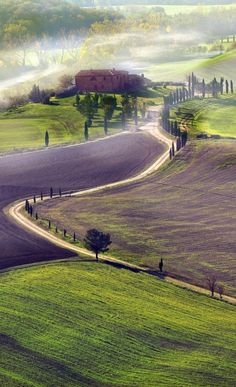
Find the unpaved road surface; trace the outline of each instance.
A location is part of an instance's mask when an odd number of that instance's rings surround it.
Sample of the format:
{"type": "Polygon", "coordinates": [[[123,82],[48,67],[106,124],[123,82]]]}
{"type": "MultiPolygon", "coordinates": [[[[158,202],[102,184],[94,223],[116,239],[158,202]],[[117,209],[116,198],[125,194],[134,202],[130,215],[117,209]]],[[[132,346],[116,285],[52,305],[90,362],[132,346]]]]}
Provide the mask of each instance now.
{"type": "Polygon", "coordinates": [[[14,201],[35,195],[39,195],[41,191],[48,195],[51,186],[56,191],[59,187],[63,190],[82,190],[122,180],[140,173],[144,168],[150,166],[166,149],[165,145],[157,141],[149,134],[139,132],[132,134],[124,134],[99,141],[76,146],[47,149],[40,151],[4,156],[0,158],[0,270],[18,265],[69,257],[73,255],[71,251],[59,247],[40,237],[35,234],[28,232],[17,224],[2,211],[14,201]]]}

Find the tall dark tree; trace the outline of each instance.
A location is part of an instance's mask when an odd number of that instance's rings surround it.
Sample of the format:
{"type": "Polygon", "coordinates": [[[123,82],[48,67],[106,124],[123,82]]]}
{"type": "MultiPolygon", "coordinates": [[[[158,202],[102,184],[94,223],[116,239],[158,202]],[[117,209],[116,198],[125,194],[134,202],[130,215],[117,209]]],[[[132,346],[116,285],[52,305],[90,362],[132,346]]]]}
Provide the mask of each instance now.
{"type": "Polygon", "coordinates": [[[103,108],[104,112],[104,131],[106,135],[108,131],[108,121],[111,120],[112,117],[115,109],[117,105],[117,100],[115,96],[107,95],[103,95],[101,98],[101,107],[103,108]]]}
{"type": "Polygon", "coordinates": [[[47,130],[45,133],[45,146],[48,147],[49,145],[49,134],[47,130]]]}
{"type": "Polygon", "coordinates": [[[75,103],[76,107],[78,107],[80,103],[80,98],[81,100],[79,93],[77,93],[75,99],[75,103]]]}
{"type": "Polygon", "coordinates": [[[202,84],[202,97],[205,98],[206,91],[206,87],[204,78],[203,77],[202,84]]]}
{"type": "Polygon", "coordinates": [[[172,155],[174,158],[175,154],[175,146],[173,141],[172,143],[172,155]]]}
{"type": "Polygon", "coordinates": [[[220,82],[220,90],[221,96],[223,94],[224,88],[224,79],[225,78],[221,77],[220,82]]]}
{"type": "Polygon", "coordinates": [[[33,102],[33,103],[37,103],[41,102],[41,93],[38,85],[34,84],[29,94],[29,100],[33,102]]]}
{"type": "Polygon", "coordinates": [[[95,229],[91,229],[89,230],[88,230],[84,239],[85,244],[87,248],[95,253],[96,259],[98,262],[98,255],[99,253],[103,253],[109,250],[109,246],[112,242],[109,234],[104,233],[95,229]]]}
{"type": "Polygon", "coordinates": [[[215,77],[212,82],[212,95],[213,97],[217,97],[218,87],[217,81],[215,77]]]}
{"type": "Polygon", "coordinates": [[[104,116],[104,132],[106,136],[108,133],[108,119],[106,113],[104,116]]]}
{"type": "Polygon", "coordinates": [[[183,131],[181,134],[181,139],[182,147],[184,147],[186,145],[188,137],[188,132],[187,131],[183,131]]]}
{"type": "Polygon", "coordinates": [[[30,200],[26,199],[25,204],[25,209],[28,213],[29,212],[29,208],[30,206],[29,201],[30,200]]]}
{"type": "Polygon", "coordinates": [[[191,80],[191,88],[192,98],[194,98],[195,94],[196,77],[195,76],[193,72],[192,71],[191,80]]]}
{"type": "Polygon", "coordinates": [[[88,129],[88,125],[87,121],[85,121],[84,126],[84,133],[85,141],[88,141],[89,135],[88,129]]]}
{"type": "Polygon", "coordinates": [[[234,87],[233,80],[231,80],[230,83],[230,88],[232,95],[234,92],[234,87]]]}
{"type": "Polygon", "coordinates": [[[217,280],[215,276],[213,274],[211,277],[210,275],[207,279],[207,284],[209,289],[211,293],[211,297],[214,297],[214,295],[217,285],[217,280]]]}
{"type": "Polygon", "coordinates": [[[122,129],[125,130],[126,130],[126,118],[124,108],[122,108],[121,118],[122,124],[122,129]]]}
{"type": "Polygon", "coordinates": [[[162,274],[164,263],[162,257],[159,263],[159,269],[162,274]]]}
{"type": "Polygon", "coordinates": [[[191,77],[189,74],[188,81],[188,95],[190,99],[191,97],[191,77]]]}
{"type": "Polygon", "coordinates": [[[93,96],[89,93],[87,93],[81,101],[77,107],[77,109],[86,119],[88,126],[91,126],[92,124],[92,120],[96,111],[96,109],[94,105],[94,101],[93,96]]]}
{"type": "Polygon", "coordinates": [[[225,82],[226,92],[227,95],[229,92],[229,83],[227,79],[225,82]]]}

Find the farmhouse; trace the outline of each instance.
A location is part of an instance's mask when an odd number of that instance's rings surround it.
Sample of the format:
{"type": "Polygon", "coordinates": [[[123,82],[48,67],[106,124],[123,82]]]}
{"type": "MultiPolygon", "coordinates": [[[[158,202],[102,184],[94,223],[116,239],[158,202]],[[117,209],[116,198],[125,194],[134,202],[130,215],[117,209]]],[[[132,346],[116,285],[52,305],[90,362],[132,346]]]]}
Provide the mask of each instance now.
{"type": "Polygon", "coordinates": [[[143,74],[141,76],[136,74],[129,74],[129,72],[124,70],[106,69],[100,70],[82,70],[75,76],[75,80],[76,86],[79,91],[86,92],[112,92],[134,91],[138,90],[147,86],[151,83],[143,74]]]}

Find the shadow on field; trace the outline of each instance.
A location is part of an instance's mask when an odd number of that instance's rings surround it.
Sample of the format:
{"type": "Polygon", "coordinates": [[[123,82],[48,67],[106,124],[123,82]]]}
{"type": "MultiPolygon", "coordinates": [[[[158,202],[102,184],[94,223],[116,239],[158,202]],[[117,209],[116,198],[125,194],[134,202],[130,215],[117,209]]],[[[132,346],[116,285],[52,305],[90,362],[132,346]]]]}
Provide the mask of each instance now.
{"type": "Polygon", "coordinates": [[[118,262],[114,262],[107,260],[103,260],[102,263],[106,264],[118,269],[125,269],[135,273],[145,272],[144,273],[158,277],[160,279],[165,279],[166,275],[165,273],[161,273],[158,271],[153,270],[149,269],[142,269],[137,268],[118,262]]]}

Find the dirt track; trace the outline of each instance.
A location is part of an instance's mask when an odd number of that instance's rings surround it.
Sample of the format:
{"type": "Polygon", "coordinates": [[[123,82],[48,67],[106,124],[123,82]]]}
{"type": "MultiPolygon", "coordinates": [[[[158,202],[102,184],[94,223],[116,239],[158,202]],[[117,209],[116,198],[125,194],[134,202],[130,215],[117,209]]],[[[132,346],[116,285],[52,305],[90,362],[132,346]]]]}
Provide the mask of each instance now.
{"type": "MultiPolygon", "coordinates": [[[[46,150],[6,156],[0,158],[0,204],[1,210],[11,203],[19,199],[43,192],[48,195],[50,187],[63,190],[84,189],[120,180],[135,175],[153,162],[165,149],[164,145],[158,143],[150,134],[136,133],[112,137],[105,140],[86,144],[82,146],[65,147],[46,150]]],[[[13,222],[1,211],[0,216],[0,270],[17,265],[68,257],[73,254],[66,250],[59,248],[45,240],[25,231],[13,222]]]]}

